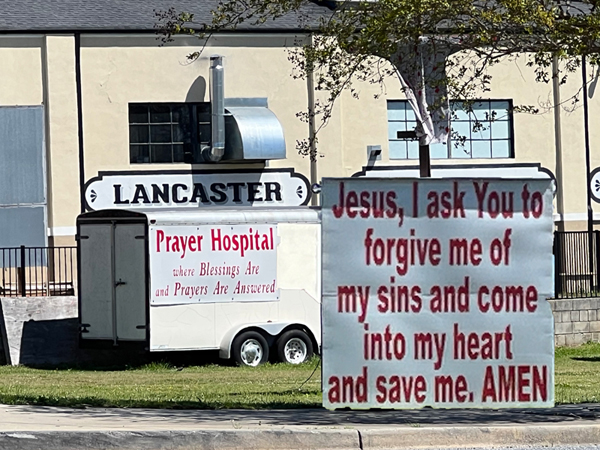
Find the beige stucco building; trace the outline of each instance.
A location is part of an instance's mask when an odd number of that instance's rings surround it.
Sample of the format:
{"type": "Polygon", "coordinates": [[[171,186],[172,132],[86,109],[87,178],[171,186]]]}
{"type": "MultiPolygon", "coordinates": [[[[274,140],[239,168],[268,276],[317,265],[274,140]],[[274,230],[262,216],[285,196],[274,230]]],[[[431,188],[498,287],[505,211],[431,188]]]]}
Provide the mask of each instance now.
{"type": "MultiPolygon", "coordinates": [[[[4,158],[0,171],[0,227],[0,247],[55,245],[75,245],[75,218],[87,208],[97,209],[103,195],[112,195],[112,201],[163,206],[177,207],[182,199],[200,206],[212,206],[211,200],[192,193],[192,186],[173,188],[179,177],[189,176],[190,171],[206,174],[221,172],[223,181],[232,173],[282,172],[304,179],[306,191],[298,194],[301,204],[318,204],[318,197],[308,199],[308,187],[324,177],[350,176],[363,170],[369,161],[368,146],[381,146],[381,158],[373,162],[376,170],[393,169],[395,174],[407,174],[406,168],[416,168],[415,144],[396,140],[396,130],[411,128],[411,114],[397,80],[390,79],[382,96],[374,98],[379,86],[359,85],[360,100],[344,95],[337,104],[328,125],[319,132],[318,157],[315,163],[297,153],[294,143],[309,136],[309,125],[296,117],[320,92],[310,95],[311,83],[291,76],[294,69],[288,59],[288,49],[297,45],[304,32],[296,17],[287,18],[259,28],[248,28],[211,37],[206,44],[193,37],[179,37],[162,46],[155,33],[153,9],[166,9],[172,3],[125,1],[88,9],[87,2],[67,1],[30,7],[17,2],[1,2],[6,12],[0,23],[0,123],[0,152],[4,158]],[[223,56],[224,90],[227,105],[244,106],[242,99],[258,99],[251,106],[269,109],[279,121],[285,141],[285,155],[266,159],[251,154],[214,163],[201,162],[201,147],[210,142],[210,59],[211,54],[223,56]],[[102,192],[93,185],[112,176],[117,180],[102,192]],[[150,191],[152,184],[168,185],[169,195],[150,191]],[[147,179],[146,197],[135,187],[147,179]],[[190,62],[187,56],[201,50],[200,59],[190,62]],[[170,175],[169,180],[154,183],[161,175],[170,175]]],[[[492,90],[481,97],[481,110],[504,111],[488,130],[468,138],[468,150],[439,146],[432,148],[434,175],[444,175],[437,166],[450,166],[477,176],[502,176],[507,173],[532,173],[540,170],[557,179],[556,224],[568,230],[585,229],[587,217],[587,183],[582,108],[561,107],[560,125],[554,120],[552,84],[538,84],[523,58],[493,67],[492,90]],[[506,113],[511,105],[540,105],[540,115],[506,113]]],[[[594,126],[600,104],[596,96],[590,100],[591,170],[600,166],[600,129],[594,126]]],[[[214,2],[180,1],[174,7],[207,15],[214,2]]],[[[568,83],[560,88],[562,99],[568,99],[580,86],[580,76],[574,73],[568,83]]],[[[229,202],[237,189],[248,190],[246,186],[225,188],[229,202]]],[[[600,220],[600,204],[593,202],[595,220],[600,220]]],[[[306,11],[308,17],[321,13],[317,6],[306,11]]]]}

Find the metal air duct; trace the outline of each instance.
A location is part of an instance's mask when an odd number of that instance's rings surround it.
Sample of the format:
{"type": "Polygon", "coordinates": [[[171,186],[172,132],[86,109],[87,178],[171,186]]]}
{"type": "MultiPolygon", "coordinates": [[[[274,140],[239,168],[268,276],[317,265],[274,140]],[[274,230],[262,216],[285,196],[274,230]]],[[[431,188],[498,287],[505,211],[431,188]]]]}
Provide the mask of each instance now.
{"type": "Polygon", "coordinates": [[[205,161],[216,162],[220,161],[223,157],[225,149],[225,124],[224,93],[224,70],[222,62],[222,56],[216,55],[210,56],[210,76],[209,80],[210,84],[211,122],[211,145],[204,148],[202,152],[205,161]]]}

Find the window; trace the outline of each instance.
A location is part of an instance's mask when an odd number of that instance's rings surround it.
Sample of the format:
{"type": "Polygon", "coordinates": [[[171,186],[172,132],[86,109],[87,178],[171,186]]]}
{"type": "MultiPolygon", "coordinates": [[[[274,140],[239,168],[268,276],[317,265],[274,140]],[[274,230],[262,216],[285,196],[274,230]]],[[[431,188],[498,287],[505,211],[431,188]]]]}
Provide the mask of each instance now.
{"type": "Polygon", "coordinates": [[[45,192],[47,186],[44,138],[44,108],[40,106],[1,106],[0,111],[0,140],[3,144],[0,148],[0,178],[1,182],[0,197],[0,247],[17,247],[21,245],[42,247],[47,245],[47,230],[46,226],[47,210],[47,199],[45,192]]]}
{"type": "Polygon", "coordinates": [[[176,104],[159,103],[155,104],[129,104],[130,159],[130,163],[196,163],[201,162],[200,152],[201,147],[210,143],[210,103],[182,103],[176,104]]]}
{"type": "MultiPolygon", "coordinates": [[[[508,100],[480,100],[469,106],[472,111],[468,112],[463,102],[455,101],[450,101],[450,107],[452,111],[452,129],[454,133],[460,135],[461,139],[442,144],[430,144],[430,153],[432,159],[514,158],[514,146],[512,112],[512,102],[508,100]]],[[[390,159],[418,159],[419,147],[418,141],[402,139],[398,139],[397,132],[414,130],[416,126],[416,120],[415,115],[408,101],[404,100],[388,101],[388,135],[390,154],[390,159]]]]}

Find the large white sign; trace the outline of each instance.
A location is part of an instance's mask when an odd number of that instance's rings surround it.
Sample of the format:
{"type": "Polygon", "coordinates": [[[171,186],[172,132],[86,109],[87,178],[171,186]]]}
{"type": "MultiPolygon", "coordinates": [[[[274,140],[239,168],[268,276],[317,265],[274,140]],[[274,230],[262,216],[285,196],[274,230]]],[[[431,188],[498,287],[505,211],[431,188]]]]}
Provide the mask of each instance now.
{"type": "Polygon", "coordinates": [[[309,182],[304,176],[289,169],[266,169],[254,171],[250,170],[145,172],[100,172],[99,176],[88,181],[85,187],[86,206],[88,210],[113,209],[160,208],[230,206],[238,207],[242,206],[269,207],[307,205],[310,198],[309,182]]]}
{"type": "MultiPolygon", "coordinates": [[[[481,164],[475,165],[469,164],[435,165],[431,165],[431,176],[434,178],[482,178],[523,179],[527,178],[546,179],[555,179],[554,175],[547,169],[543,167],[538,163],[498,163],[496,164],[481,164]]],[[[363,170],[353,175],[353,177],[396,178],[419,178],[420,169],[418,165],[412,166],[404,165],[402,166],[381,166],[363,167],[363,170]]]]}
{"type": "Polygon", "coordinates": [[[427,406],[450,408],[546,407],[554,404],[553,316],[547,298],[553,294],[552,267],[552,189],[550,180],[440,180],[358,179],[324,179],[323,190],[323,403],[326,408],[417,408],[427,406]]]}
{"type": "Polygon", "coordinates": [[[273,301],[279,299],[276,280],[277,262],[277,226],[269,224],[250,224],[246,225],[149,226],[150,270],[150,305],[158,305],[244,301],[273,301]]]}

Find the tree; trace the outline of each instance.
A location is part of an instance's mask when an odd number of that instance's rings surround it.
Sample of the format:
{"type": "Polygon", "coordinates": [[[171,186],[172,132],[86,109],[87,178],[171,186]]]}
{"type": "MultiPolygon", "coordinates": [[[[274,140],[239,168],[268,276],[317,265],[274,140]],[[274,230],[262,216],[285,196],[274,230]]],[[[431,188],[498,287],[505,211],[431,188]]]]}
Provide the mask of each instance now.
{"type": "MultiPolygon", "coordinates": [[[[462,107],[472,113],[473,100],[491,88],[490,67],[504,60],[526,54],[528,66],[534,68],[537,81],[548,83],[552,78],[551,68],[553,59],[561,64],[560,81],[565,83],[568,75],[579,68],[583,54],[596,69],[600,60],[600,1],[501,0],[487,1],[459,0],[378,0],[366,1],[288,0],[221,0],[209,23],[196,23],[193,14],[175,12],[163,13],[161,18],[167,39],[174,33],[195,33],[204,38],[217,31],[234,28],[244,23],[259,24],[293,13],[300,13],[313,2],[323,7],[323,14],[316,22],[306,24],[307,32],[313,37],[291,52],[290,57],[301,77],[314,76],[316,89],[328,92],[328,98],[311,111],[300,114],[305,121],[318,116],[322,126],[327,123],[336,100],[346,88],[356,97],[355,81],[359,81],[382,85],[389,76],[398,76],[417,117],[418,125],[414,135],[420,139],[422,176],[427,176],[429,161],[428,144],[447,140],[450,116],[449,97],[462,103],[462,107]]],[[[315,144],[317,136],[297,142],[300,153],[316,158],[315,144]]],[[[530,105],[518,105],[517,111],[535,112],[536,108],[530,105]]],[[[457,143],[461,142],[461,136],[454,136],[457,143]]]]}

